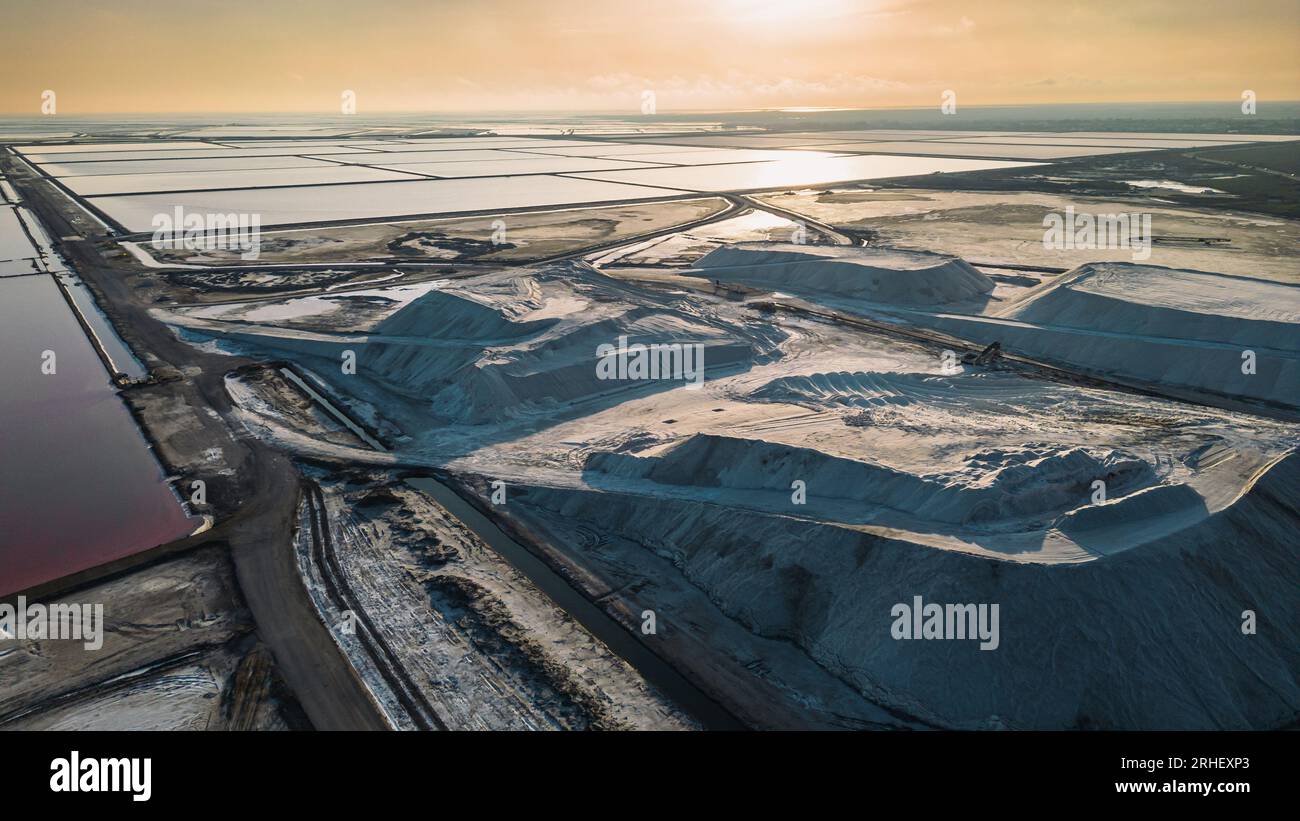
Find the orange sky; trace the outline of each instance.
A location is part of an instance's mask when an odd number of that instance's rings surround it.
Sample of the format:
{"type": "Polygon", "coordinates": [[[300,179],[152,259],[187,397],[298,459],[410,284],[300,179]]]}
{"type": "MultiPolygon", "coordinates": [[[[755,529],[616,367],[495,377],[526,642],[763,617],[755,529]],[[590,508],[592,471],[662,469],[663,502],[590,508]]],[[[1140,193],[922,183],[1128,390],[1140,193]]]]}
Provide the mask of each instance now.
{"type": "Polygon", "coordinates": [[[42,90],[55,90],[60,114],[147,112],[338,112],[342,90],[354,90],[359,111],[599,111],[639,113],[643,89],[655,90],[659,112],[813,106],[937,106],[943,89],[953,89],[964,106],[1003,103],[1238,100],[1244,88],[1256,91],[1259,101],[1300,99],[1300,0],[1097,0],[1086,2],[1039,0],[693,0],[369,0],[2,0],[0,35],[0,113],[38,115],[42,90]]]}

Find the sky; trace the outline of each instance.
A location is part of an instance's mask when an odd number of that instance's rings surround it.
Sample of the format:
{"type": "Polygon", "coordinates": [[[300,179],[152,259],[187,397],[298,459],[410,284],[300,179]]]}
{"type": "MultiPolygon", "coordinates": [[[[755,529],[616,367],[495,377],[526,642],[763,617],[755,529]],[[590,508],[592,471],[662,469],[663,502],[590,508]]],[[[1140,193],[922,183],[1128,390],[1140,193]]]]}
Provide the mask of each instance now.
{"type": "Polygon", "coordinates": [[[445,0],[0,0],[0,114],[39,115],[44,91],[55,91],[58,114],[242,112],[339,113],[344,92],[353,92],[357,112],[593,111],[638,114],[650,90],[658,113],[808,107],[938,106],[949,89],[963,105],[1099,102],[1239,100],[1249,88],[1260,101],[1300,99],[1300,0],[977,0],[445,0]]]}

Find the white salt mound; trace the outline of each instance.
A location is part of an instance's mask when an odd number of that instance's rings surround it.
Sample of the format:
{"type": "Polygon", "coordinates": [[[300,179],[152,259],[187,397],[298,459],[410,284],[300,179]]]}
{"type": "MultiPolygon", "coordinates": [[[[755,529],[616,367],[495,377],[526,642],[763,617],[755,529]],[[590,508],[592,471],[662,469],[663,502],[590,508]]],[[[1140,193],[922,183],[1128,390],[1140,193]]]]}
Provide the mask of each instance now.
{"type": "Polygon", "coordinates": [[[917,317],[925,325],[982,344],[999,341],[1004,349],[1106,376],[1300,408],[1300,286],[1194,271],[1124,263],[1097,263],[1080,266],[1051,286],[1034,293],[996,318],[947,315],[917,317]]]}
{"type": "Polygon", "coordinates": [[[437,290],[433,290],[415,300],[378,325],[375,330],[377,334],[393,336],[416,336],[445,339],[462,339],[483,342],[499,339],[513,339],[536,333],[554,324],[555,320],[513,321],[495,307],[482,304],[458,294],[437,290]]]}
{"type": "Polygon", "coordinates": [[[1130,335],[1160,337],[1300,352],[1300,287],[1284,284],[1196,271],[1126,263],[1095,263],[1084,265],[1065,275],[1057,286],[1016,307],[1009,316],[1030,323],[1130,335]]]}
{"type": "Polygon", "coordinates": [[[471,424],[492,422],[524,412],[551,411],[601,396],[639,389],[669,390],[686,383],[670,374],[659,380],[600,380],[596,368],[598,347],[625,337],[628,345],[666,343],[703,345],[702,362],[705,372],[748,364],[759,351],[749,340],[737,338],[719,329],[684,316],[652,308],[636,308],[612,318],[586,324],[567,325],[507,347],[494,349],[456,372],[441,375],[445,387],[432,396],[432,405],[438,414],[471,424]]]}
{"type": "Polygon", "coordinates": [[[994,283],[974,267],[957,257],[933,253],[876,248],[837,246],[811,246],[783,243],[740,243],[715,249],[696,263],[698,269],[687,275],[730,282],[762,289],[776,289],[798,294],[825,295],[891,305],[924,306],[944,305],[983,297],[993,291],[994,283]]]}
{"type": "Polygon", "coordinates": [[[867,371],[837,371],[794,375],[777,378],[750,393],[749,398],[758,401],[783,402],[820,407],[834,406],[864,408],[887,406],[933,408],[938,407],[968,413],[972,410],[998,409],[1010,413],[1018,412],[1022,402],[1030,401],[1024,380],[993,372],[975,372],[954,376],[899,372],[867,371]]]}
{"type": "MultiPolygon", "coordinates": [[[[1300,453],[1277,462],[1235,504],[1133,549],[1084,564],[1050,565],[998,561],[784,515],[713,503],[705,498],[661,498],[649,505],[638,494],[573,488],[532,488],[515,503],[561,521],[578,521],[665,557],[728,616],[760,636],[789,641],[870,700],[946,728],[1263,729],[1293,725],[1300,716],[1300,629],[1294,592],[1300,581],[1300,543],[1295,537],[1300,481],[1300,453]],[[1000,606],[1000,644],[995,651],[982,651],[975,641],[899,641],[891,635],[891,608],[918,595],[927,602],[992,603],[1000,606]],[[1243,637],[1240,613],[1249,607],[1269,629],[1243,637]]],[[[1187,491],[1157,488],[1125,503],[1177,515],[1187,491]]],[[[1063,525],[1085,531],[1117,511],[1096,510],[1063,525]]]]}
{"type": "Polygon", "coordinates": [[[1022,448],[980,451],[967,457],[967,469],[948,475],[917,476],[876,462],[835,457],[817,450],[764,441],[696,433],[659,456],[643,457],[624,453],[600,452],[590,455],[584,469],[622,479],[644,479],[658,484],[717,488],[723,496],[732,491],[788,491],[793,480],[806,480],[811,503],[817,497],[861,503],[863,509],[878,506],[908,514],[921,520],[975,526],[1029,516],[1061,513],[1087,503],[1092,480],[1103,479],[1114,492],[1127,492],[1147,485],[1155,479],[1150,464],[1122,451],[1028,445],[1022,448]]]}
{"type": "Polygon", "coordinates": [[[697,378],[712,378],[722,371],[747,367],[757,358],[770,355],[784,335],[768,328],[734,329],[667,306],[622,308],[616,304],[562,318],[521,321],[508,315],[519,304],[488,304],[452,291],[431,291],[377,325],[374,333],[364,339],[276,336],[235,329],[222,338],[285,354],[324,374],[336,370],[342,351],[351,350],[356,354],[357,378],[337,380],[336,389],[369,402],[372,382],[390,396],[400,396],[424,406],[438,420],[478,425],[500,422],[526,414],[566,412],[575,404],[593,400],[613,402],[627,392],[676,389],[697,378]],[[668,359],[681,373],[669,369],[656,379],[602,379],[597,368],[601,345],[615,346],[621,338],[628,346],[666,344],[684,348],[702,345],[698,360],[668,359]]]}

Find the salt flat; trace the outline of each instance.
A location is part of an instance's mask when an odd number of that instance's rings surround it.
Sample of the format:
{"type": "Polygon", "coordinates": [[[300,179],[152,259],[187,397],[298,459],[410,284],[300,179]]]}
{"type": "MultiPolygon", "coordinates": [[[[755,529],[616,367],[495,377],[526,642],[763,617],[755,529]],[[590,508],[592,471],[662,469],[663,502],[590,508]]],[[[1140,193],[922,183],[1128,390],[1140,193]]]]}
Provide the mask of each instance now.
{"type": "MultiPolygon", "coordinates": [[[[651,163],[605,159],[592,157],[568,157],[548,156],[526,157],[521,156],[516,158],[496,159],[484,161],[440,161],[400,164],[391,166],[394,170],[440,177],[472,177],[612,170],[645,168],[656,167],[651,163]]],[[[374,167],[388,167],[376,163],[374,167]]]]}
{"type": "Polygon", "coordinates": [[[253,136],[294,138],[295,137],[338,137],[357,131],[352,128],[306,126],[297,127],[291,126],[213,126],[180,132],[181,136],[217,139],[225,137],[235,138],[253,136]]]}
{"type": "Polygon", "coordinates": [[[296,156],[236,157],[204,159],[158,159],[92,162],[53,163],[41,164],[41,171],[56,178],[90,175],[170,173],[286,168],[325,167],[337,167],[335,163],[322,160],[296,156]]]}
{"type": "Polygon", "coordinates": [[[845,139],[858,138],[870,138],[878,136],[889,139],[902,136],[917,139],[955,137],[1012,136],[1037,136],[1049,132],[1019,131],[950,130],[946,129],[864,129],[862,130],[851,130],[820,132],[810,132],[810,135],[822,135],[840,137],[845,139]]]}
{"type": "Polygon", "coordinates": [[[849,181],[1028,166],[1036,163],[926,157],[863,155],[855,156],[681,167],[674,167],[629,171],[598,172],[581,175],[585,178],[707,192],[761,190],[849,181]]]}
{"type": "MultiPolygon", "coordinates": [[[[805,147],[816,148],[819,143],[843,141],[852,137],[830,135],[822,137],[794,134],[778,134],[750,135],[725,135],[684,137],[664,136],[654,138],[655,143],[681,150],[691,148],[742,148],[771,149],[805,147]]],[[[618,142],[632,144],[629,138],[618,142]]],[[[857,135],[856,139],[863,139],[863,135],[857,135]]],[[[612,140],[610,144],[618,144],[612,140]]]]}
{"type": "Polygon", "coordinates": [[[547,139],[476,137],[478,138],[446,138],[423,140],[386,141],[378,148],[395,151],[442,151],[472,148],[494,148],[503,149],[544,147],[561,148],[575,148],[601,145],[597,142],[581,140],[547,139]]]}
{"type": "Polygon", "coordinates": [[[319,167],[167,173],[95,175],[66,178],[65,185],[77,194],[88,197],[112,194],[225,189],[250,189],[280,186],[373,182],[414,179],[413,175],[390,170],[383,170],[360,166],[324,165],[319,167]]]}
{"type": "MultiPolygon", "coordinates": [[[[1290,141],[1296,137],[1276,135],[1175,133],[979,131],[972,130],[865,129],[818,132],[800,132],[757,134],[715,134],[656,138],[656,142],[680,146],[757,148],[823,148],[830,143],[935,141],[1007,144],[1106,146],[1121,148],[1183,148],[1258,142],[1290,141]]],[[[623,142],[632,142],[633,138],[626,138],[623,142]]]]}
{"type": "Polygon", "coordinates": [[[814,147],[820,143],[855,141],[940,139],[973,136],[990,136],[1007,135],[1032,136],[1035,132],[1010,132],[935,130],[881,129],[877,130],[853,130],[814,132],[797,132],[750,134],[718,134],[676,137],[671,136],[656,138],[656,142],[685,146],[776,148],[805,146],[814,147]]]}
{"type": "Polygon", "coordinates": [[[801,162],[817,159],[833,157],[834,153],[819,151],[792,150],[731,149],[718,149],[714,150],[650,152],[638,155],[638,159],[647,162],[682,165],[696,165],[759,162],[766,161],[801,162]]]}
{"type": "Polygon", "coordinates": [[[1109,138],[1120,136],[1131,138],[1184,140],[1188,139],[1205,140],[1220,140],[1228,142],[1279,142],[1294,141],[1300,138],[1293,135],[1264,135],[1239,133],[1233,134],[1220,134],[1169,132],[1107,132],[1085,131],[1083,132],[1041,132],[1045,135],[1061,137],[1086,137],[1109,138]]]}
{"type": "MultiPolygon", "coordinates": [[[[352,154],[373,156],[381,153],[357,147],[333,146],[315,151],[304,151],[302,147],[264,148],[248,148],[244,149],[215,147],[187,150],[166,151],[166,159],[224,158],[237,157],[279,156],[352,154]]],[[[54,153],[43,151],[24,155],[30,161],[38,164],[54,162],[68,163],[85,161],[148,160],[158,159],[161,152],[120,151],[54,153]]]]}
{"type": "Polygon", "coordinates": [[[129,151],[148,152],[211,148],[212,143],[196,141],[168,141],[157,140],[146,142],[98,143],[84,143],[64,145],[31,145],[15,146],[16,150],[22,153],[38,152],[44,154],[105,152],[124,152],[129,151]]]}
{"type": "Polygon", "coordinates": [[[189,212],[226,214],[239,212],[260,214],[263,226],[412,215],[493,211],[554,205],[613,202],[671,197],[689,192],[644,187],[616,182],[562,177],[527,176],[485,180],[473,179],[351,184],[248,190],[109,196],[96,198],[94,205],[131,232],[151,231],[154,214],[170,212],[179,205],[189,212]]]}
{"type": "Polygon", "coordinates": [[[1000,136],[966,137],[950,142],[979,143],[1049,145],[1067,146],[1072,145],[1145,148],[1153,150],[1168,148],[1210,147],[1235,144],[1233,141],[1199,139],[1192,135],[1182,139],[1136,139],[1118,135],[1102,138],[1044,135],[1046,136],[1000,136]]]}
{"type": "Polygon", "coordinates": [[[822,144],[817,146],[823,150],[844,153],[866,153],[903,154],[923,156],[962,156],[1008,158],[1035,160],[1047,160],[1064,158],[1139,152],[1146,149],[1103,146],[1084,146],[977,144],[949,141],[912,141],[855,142],[822,144]]]}
{"type": "Polygon", "coordinates": [[[683,146],[667,144],[650,144],[607,142],[585,146],[551,147],[544,145],[525,147],[518,149],[534,154],[577,156],[614,157],[640,154],[695,151],[704,152],[718,150],[707,146],[683,146]]]}
{"type": "Polygon", "coordinates": [[[243,149],[248,148],[320,148],[341,146],[358,147],[370,149],[378,149],[384,146],[399,145],[399,141],[394,139],[316,139],[282,140],[268,140],[236,141],[226,140],[214,141],[206,144],[212,146],[220,146],[243,149]]]}
{"type": "MultiPolygon", "coordinates": [[[[1122,196],[1086,197],[1073,193],[951,191],[942,193],[920,188],[897,188],[886,191],[851,190],[846,186],[843,190],[784,192],[762,195],[763,201],[814,220],[852,230],[874,229],[890,246],[949,253],[973,260],[993,260],[1021,266],[1070,268],[1092,262],[1133,260],[1131,249],[1045,248],[1042,242],[1043,220],[1049,213],[1061,213],[1070,206],[1096,214],[1115,214],[1133,210],[1132,201],[1122,196]]],[[[1231,240],[1216,246],[1154,243],[1148,263],[1168,268],[1191,269],[1295,283],[1300,280],[1293,249],[1300,246],[1300,224],[1253,215],[1151,202],[1143,205],[1161,234],[1223,237],[1231,240]]]]}
{"type": "MultiPolygon", "coordinates": [[[[366,156],[347,160],[351,162],[381,164],[386,166],[417,163],[502,160],[527,158],[531,155],[491,148],[463,149],[434,152],[414,151],[377,152],[366,156]]],[[[328,156],[320,152],[310,152],[309,156],[328,156]]]]}
{"type": "Polygon", "coordinates": [[[32,259],[37,257],[38,253],[29,240],[18,217],[17,206],[11,205],[0,206],[0,261],[32,259]]]}

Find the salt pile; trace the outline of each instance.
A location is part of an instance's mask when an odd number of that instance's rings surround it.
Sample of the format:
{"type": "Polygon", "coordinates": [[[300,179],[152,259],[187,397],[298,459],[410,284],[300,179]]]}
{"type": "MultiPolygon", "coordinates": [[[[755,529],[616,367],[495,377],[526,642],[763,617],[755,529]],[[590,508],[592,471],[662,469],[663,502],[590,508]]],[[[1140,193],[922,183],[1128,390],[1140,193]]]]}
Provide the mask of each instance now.
{"type": "Polygon", "coordinates": [[[1152,466],[1134,456],[1114,450],[1040,445],[982,451],[967,456],[965,469],[949,474],[918,476],[876,462],[835,457],[817,450],[764,441],[696,433],[657,456],[639,456],[625,453],[597,452],[587,459],[588,482],[599,482],[593,473],[622,479],[643,479],[657,484],[718,489],[711,497],[722,501],[733,491],[765,490],[785,494],[774,503],[781,512],[794,512],[787,503],[792,482],[800,479],[806,483],[808,502],[802,512],[817,512],[819,500],[855,501],[863,512],[873,507],[901,512],[921,520],[976,527],[1015,518],[1063,512],[1089,503],[1092,481],[1104,480],[1110,493],[1117,496],[1154,482],[1152,466]]]}
{"type": "Polygon", "coordinates": [[[1005,350],[1042,359],[1099,375],[1296,408],[1300,406],[1300,286],[1220,274],[1126,263],[1092,263],[1077,268],[994,317],[914,314],[914,321],[981,344],[999,341],[1005,350]]]}
{"type": "Polygon", "coordinates": [[[746,364],[760,352],[747,341],[688,317],[652,308],[633,308],[616,317],[589,323],[569,323],[506,348],[493,349],[455,373],[445,375],[446,387],[433,396],[432,404],[437,413],[471,424],[493,422],[518,413],[561,409],[573,403],[637,389],[669,389],[687,384],[685,378],[646,380],[602,380],[596,366],[599,347],[623,339],[628,346],[657,344],[702,345],[703,373],[746,364]]]}
{"type": "Polygon", "coordinates": [[[912,306],[947,305],[984,297],[994,289],[993,281],[960,258],[934,253],[875,248],[835,246],[812,246],[784,243],[740,243],[715,249],[696,263],[698,269],[688,274],[759,288],[780,290],[798,294],[824,295],[891,305],[912,306]]]}
{"type": "Polygon", "coordinates": [[[1125,263],[1096,263],[1081,266],[1063,277],[1057,286],[1018,306],[1008,315],[1024,322],[1105,332],[1251,346],[1300,352],[1300,287],[1274,282],[1195,271],[1125,263]]]}
{"type": "MultiPolygon", "coordinates": [[[[636,306],[617,298],[601,280],[587,281],[582,270],[507,275],[481,284],[473,291],[453,287],[431,290],[376,324],[368,334],[335,334],[235,324],[220,337],[243,347],[285,354],[324,378],[336,373],[351,351],[356,373],[328,380],[334,389],[367,404],[393,397],[403,399],[410,407],[385,409],[401,428],[416,418],[423,429],[431,418],[439,423],[492,424],[536,413],[569,413],[588,400],[613,402],[629,392],[670,390],[773,357],[784,333],[766,326],[729,325],[664,299],[661,304],[636,306]],[[689,347],[693,355],[688,373],[671,372],[640,378],[610,378],[597,368],[604,345],[689,347]]],[[[194,318],[186,332],[201,338],[214,328],[210,319],[194,318]]]]}
{"type": "MultiPolygon", "coordinates": [[[[905,533],[871,532],[710,501],[703,493],[647,501],[634,492],[533,486],[514,503],[551,522],[579,522],[665,557],[727,615],[759,636],[791,642],[866,698],[936,726],[949,728],[1256,729],[1286,727],[1300,716],[1300,632],[1292,605],[1300,561],[1294,499],[1300,498],[1300,454],[1277,461],[1233,505],[1132,549],[1080,563],[1050,564],[996,560],[910,541],[905,533]],[[1001,605],[1000,644],[992,653],[969,641],[897,641],[890,635],[891,608],[918,595],[926,601],[991,603],[1001,605]],[[1244,636],[1240,619],[1247,608],[1271,628],[1244,636]],[[1243,532],[1250,534],[1248,550],[1241,549],[1243,532]]],[[[718,442],[693,446],[691,467],[711,466],[703,451],[731,445],[718,442]]],[[[617,468],[649,474],[652,465],[617,468]]],[[[1183,493],[1156,489],[1140,496],[1183,493]]],[[[735,479],[719,471],[717,481],[735,479]]]]}
{"type": "Polygon", "coordinates": [[[387,336],[416,336],[432,338],[474,340],[480,342],[515,339],[538,333],[554,324],[556,320],[513,321],[494,306],[483,304],[462,294],[433,290],[417,299],[375,327],[375,333],[387,336]]]}
{"type": "Polygon", "coordinates": [[[939,405],[967,415],[974,409],[1014,412],[1027,401],[1032,401],[1023,380],[992,372],[976,372],[950,376],[919,373],[867,371],[838,371],[794,375],[777,378],[750,393],[749,398],[759,401],[786,402],[814,407],[836,406],[858,408],[889,406],[915,408],[918,413],[939,405]]]}

